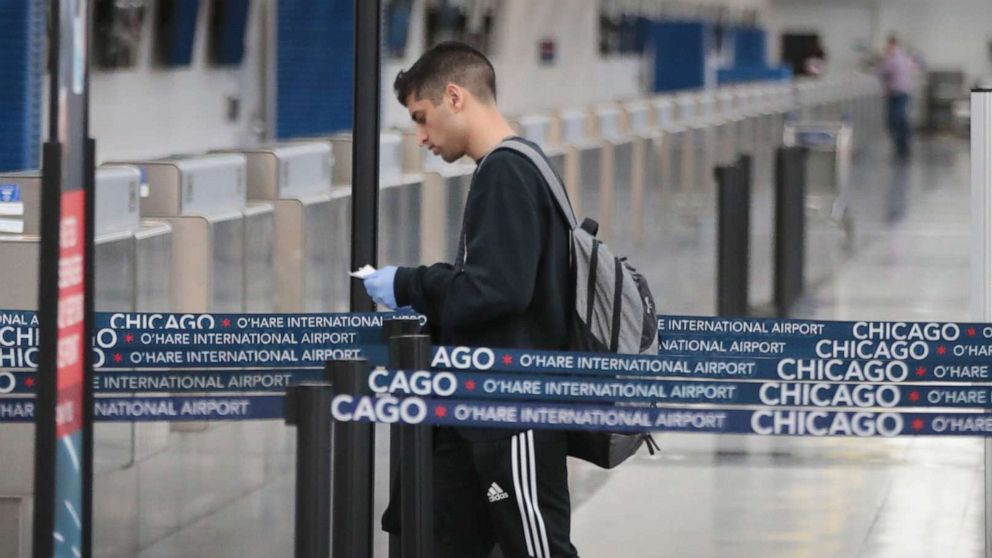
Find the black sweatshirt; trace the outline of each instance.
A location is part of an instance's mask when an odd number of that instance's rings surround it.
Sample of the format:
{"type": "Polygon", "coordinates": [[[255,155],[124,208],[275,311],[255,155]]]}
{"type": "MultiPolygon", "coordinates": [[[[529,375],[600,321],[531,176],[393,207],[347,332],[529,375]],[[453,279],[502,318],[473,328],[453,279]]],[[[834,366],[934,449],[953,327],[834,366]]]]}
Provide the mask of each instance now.
{"type": "Polygon", "coordinates": [[[473,177],[465,208],[463,224],[466,252],[464,266],[441,263],[413,268],[398,268],[394,285],[397,305],[409,306],[426,316],[439,344],[481,346],[499,348],[566,349],[568,345],[568,328],[570,293],[569,276],[569,232],[567,223],[555,203],[549,188],[537,168],[521,154],[506,149],[491,151],[473,177]]]}
{"type": "MultiPolygon", "coordinates": [[[[473,177],[465,208],[463,230],[466,252],[464,265],[440,263],[414,268],[399,268],[395,278],[394,289],[398,306],[409,306],[427,317],[437,343],[448,345],[501,348],[563,350],[569,347],[569,323],[572,298],[569,269],[569,228],[539,170],[524,155],[505,149],[498,149],[487,154],[473,177]]],[[[528,144],[540,152],[539,146],[528,144]]]]}

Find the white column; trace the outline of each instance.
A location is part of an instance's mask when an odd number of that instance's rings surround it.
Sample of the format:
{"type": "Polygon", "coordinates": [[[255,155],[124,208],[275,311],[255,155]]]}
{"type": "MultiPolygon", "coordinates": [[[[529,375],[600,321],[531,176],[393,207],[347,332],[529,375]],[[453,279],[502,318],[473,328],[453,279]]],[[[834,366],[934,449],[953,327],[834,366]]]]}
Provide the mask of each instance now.
{"type": "MultiPolygon", "coordinates": [[[[973,253],[975,257],[972,268],[973,315],[977,320],[992,323],[992,89],[973,90],[971,97],[971,152],[973,253]]],[[[985,438],[985,558],[992,558],[992,439],[985,438]]]]}

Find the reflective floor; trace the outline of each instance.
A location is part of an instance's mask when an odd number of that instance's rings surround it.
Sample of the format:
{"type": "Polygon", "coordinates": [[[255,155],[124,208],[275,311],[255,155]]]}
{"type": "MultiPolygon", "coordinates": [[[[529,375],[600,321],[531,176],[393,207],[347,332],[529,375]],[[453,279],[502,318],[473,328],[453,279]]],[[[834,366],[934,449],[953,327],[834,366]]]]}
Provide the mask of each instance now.
{"type": "MultiPolygon", "coordinates": [[[[975,557],[983,555],[983,443],[969,439],[842,440],[669,435],[658,437],[664,451],[657,457],[642,455],[612,473],[573,463],[574,539],[584,557],[629,558],[690,557],[975,557]]],[[[878,145],[856,161],[852,172],[854,236],[845,251],[843,233],[826,219],[811,217],[809,251],[813,280],[796,316],[827,319],[965,320],[968,316],[968,267],[969,175],[967,142],[950,140],[920,141],[909,168],[892,167],[886,145],[878,145]]],[[[272,422],[258,440],[259,428],[216,424],[206,433],[170,433],[173,443],[188,444],[189,454],[174,453],[174,463],[149,462],[129,481],[139,486],[134,503],[118,502],[123,514],[137,508],[142,528],[124,548],[138,544],[141,558],[200,556],[242,558],[290,556],[292,552],[293,442],[272,422]],[[182,469],[193,462],[210,478],[182,479],[182,469]],[[169,504],[180,496],[169,491],[185,493],[182,507],[169,504]],[[179,513],[185,521],[164,521],[179,513]],[[200,490],[201,501],[187,497],[200,490]],[[184,524],[178,531],[162,526],[184,524]]],[[[653,283],[662,313],[712,313],[712,246],[710,192],[682,193],[658,201],[664,208],[669,200],[681,220],[647,223],[647,239],[639,254],[632,254],[653,283]],[[664,253],[673,254],[670,260],[647,257],[658,250],[649,240],[661,230],[668,232],[664,253]]],[[[754,185],[752,302],[759,307],[770,300],[770,183],[761,179],[754,185]]],[[[127,556],[106,543],[102,556],[127,556]]],[[[385,556],[385,539],[378,537],[375,556],[385,556]]],[[[117,481],[107,477],[108,492],[117,481]]]]}
{"type": "MultiPolygon", "coordinates": [[[[601,480],[574,512],[574,539],[584,557],[621,556],[628,558],[687,557],[984,557],[984,483],[983,442],[978,439],[912,439],[886,440],[802,439],[670,435],[659,437],[664,453],[654,458],[643,455],[613,472],[602,473],[577,466],[576,473],[601,480]]],[[[834,272],[814,284],[796,312],[797,317],[828,319],[919,320],[964,320],[969,318],[969,162],[967,142],[952,140],[921,141],[908,168],[894,167],[889,161],[887,145],[879,145],[855,162],[852,174],[855,232],[850,253],[821,239],[808,255],[812,261],[828,259],[837,262],[834,272]]]]}

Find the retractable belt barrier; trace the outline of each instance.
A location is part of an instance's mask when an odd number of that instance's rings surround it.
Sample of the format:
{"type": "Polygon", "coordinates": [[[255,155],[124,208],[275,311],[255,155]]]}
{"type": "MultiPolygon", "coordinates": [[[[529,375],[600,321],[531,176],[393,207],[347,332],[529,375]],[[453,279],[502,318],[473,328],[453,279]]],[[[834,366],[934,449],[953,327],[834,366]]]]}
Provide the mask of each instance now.
{"type": "MultiPolygon", "coordinates": [[[[429,370],[404,371],[386,368],[388,350],[382,339],[383,319],[425,320],[414,314],[165,314],[97,313],[94,341],[96,421],[250,420],[284,418],[283,392],[291,385],[326,380],[325,361],[365,358],[376,367],[368,374],[369,395],[338,393],[332,402],[332,417],[339,421],[507,427],[827,436],[984,435],[992,434],[992,384],[988,384],[992,345],[992,323],[853,322],[676,316],[659,316],[659,355],[643,356],[460,347],[434,347],[429,370]]],[[[37,318],[33,312],[0,312],[0,422],[32,422],[38,344],[37,318]]]]}

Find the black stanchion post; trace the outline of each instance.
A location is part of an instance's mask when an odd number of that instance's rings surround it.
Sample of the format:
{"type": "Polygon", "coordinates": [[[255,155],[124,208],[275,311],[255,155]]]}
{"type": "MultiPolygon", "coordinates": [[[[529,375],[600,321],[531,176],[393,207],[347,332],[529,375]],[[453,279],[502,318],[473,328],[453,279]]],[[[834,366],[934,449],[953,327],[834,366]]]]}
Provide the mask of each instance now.
{"type": "Polygon", "coordinates": [[[327,383],[312,383],[288,387],[285,397],[285,424],[297,427],[297,446],[294,557],[299,558],[326,558],[330,555],[331,515],[331,417],[330,408],[333,388],[327,383]]]}
{"type": "MultiPolygon", "coordinates": [[[[358,269],[365,265],[377,266],[377,239],[379,175],[379,153],[380,131],[379,123],[380,101],[380,38],[381,0],[354,0],[355,18],[354,99],[353,121],[352,180],[352,214],[351,269],[358,269]]],[[[350,305],[351,312],[375,312],[375,306],[366,293],[361,281],[353,280],[351,284],[350,305]]]]}
{"type": "MultiPolygon", "coordinates": [[[[748,296],[748,248],[750,213],[748,179],[744,179],[740,164],[717,167],[714,171],[718,189],[717,198],[717,314],[723,316],[742,316],[747,314],[748,296]]],[[[749,161],[746,173],[750,174],[749,161]]]]}
{"type": "Polygon", "coordinates": [[[750,277],[751,215],[752,183],[753,179],[752,168],[752,155],[743,154],[738,157],[737,164],[737,177],[739,229],[740,235],[738,249],[738,260],[739,272],[741,280],[738,286],[738,295],[740,299],[740,315],[748,315],[750,298],[750,277]]]}
{"type": "MultiPolygon", "coordinates": [[[[358,269],[365,265],[377,266],[377,245],[379,173],[380,52],[381,0],[354,0],[355,30],[353,136],[352,165],[352,204],[351,269],[358,269]]],[[[335,424],[335,436],[338,444],[348,450],[335,450],[335,513],[334,556],[371,557],[373,473],[375,439],[373,424],[335,424]],[[348,479],[351,474],[364,475],[362,483],[350,484],[348,479]],[[355,526],[354,531],[339,527],[342,523],[355,526]],[[353,501],[341,500],[353,496],[353,501]]],[[[375,306],[359,280],[352,280],[349,306],[352,312],[375,312],[375,306]]],[[[367,373],[367,364],[340,366],[342,378],[347,377],[349,382],[358,380],[349,376],[360,368],[367,373]]],[[[354,393],[345,390],[362,388],[352,383],[339,384],[334,381],[339,393],[354,393]]],[[[362,378],[360,384],[367,384],[367,378],[362,378]]]]}
{"type": "MultiPolygon", "coordinates": [[[[399,430],[399,461],[402,465],[400,470],[401,530],[401,558],[430,558],[434,554],[433,527],[433,479],[432,430],[430,426],[414,425],[402,425],[399,430]]],[[[389,344],[391,360],[395,354],[397,368],[410,371],[429,370],[431,354],[430,338],[426,335],[404,335],[391,338],[389,344]]]]}
{"type": "MultiPolygon", "coordinates": [[[[373,423],[333,422],[334,443],[333,452],[333,516],[332,541],[334,558],[372,558],[374,474],[373,423]]],[[[368,396],[371,392],[368,385],[369,363],[363,359],[326,361],[324,376],[332,382],[334,395],[368,396]]]]}
{"type": "MultiPolygon", "coordinates": [[[[389,446],[390,494],[390,500],[393,506],[399,505],[400,498],[400,442],[402,425],[392,424],[389,431],[390,435],[389,446]]],[[[383,321],[382,338],[383,344],[389,346],[389,340],[397,336],[421,334],[423,328],[418,320],[393,318],[383,321]]],[[[391,532],[389,536],[388,553],[389,558],[401,558],[402,542],[400,536],[391,532]]],[[[389,368],[394,369],[401,368],[397,352],[390,350],[389,355],[389,368]]]]}
{"type": "Polygon", "coordinates": [[[92,445],[93,435],[92,354],[86,346],[92,334],[94,260],[93,233],[94,142],[89,136],[89,50],[93,3],[52,0],[35,4],[48,5],[49,136],[43,146],[38,300],[39,354],[35,408],[33,555],[37,557],[62,556],[91,557],[92,527],[92,445]]]}
{"type": "Polygon", "coordinates": [[[805,243],[805,149],[800,147],[782,147],[776,151],[775,180],[774,299],[778,316],[787,317],[790,313],[792,305],[804,291],[805,243]]]}

